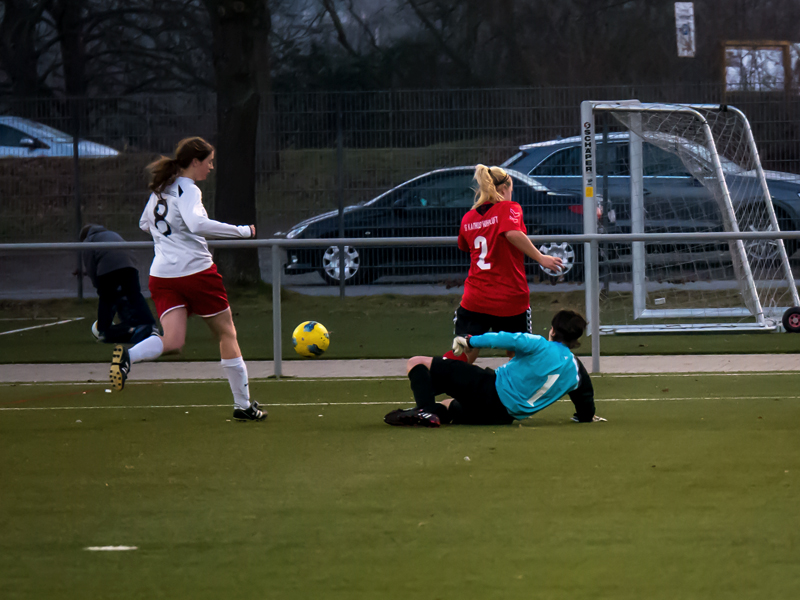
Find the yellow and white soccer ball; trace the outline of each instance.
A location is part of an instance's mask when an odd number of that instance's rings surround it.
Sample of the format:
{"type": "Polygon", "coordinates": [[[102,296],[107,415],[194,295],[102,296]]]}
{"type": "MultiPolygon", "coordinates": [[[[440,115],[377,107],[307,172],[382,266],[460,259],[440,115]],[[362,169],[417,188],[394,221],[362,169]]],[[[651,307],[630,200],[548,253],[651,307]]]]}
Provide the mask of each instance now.
{"type": "Polygon", "coordinates": [[[293,347],[298,354],[304,357],[317,357],[323,354],[329,346],[330,340],[330,335],[326,328],[320,323],[313,321],[306,321],[297,326],[292,335],[293,347]]]}

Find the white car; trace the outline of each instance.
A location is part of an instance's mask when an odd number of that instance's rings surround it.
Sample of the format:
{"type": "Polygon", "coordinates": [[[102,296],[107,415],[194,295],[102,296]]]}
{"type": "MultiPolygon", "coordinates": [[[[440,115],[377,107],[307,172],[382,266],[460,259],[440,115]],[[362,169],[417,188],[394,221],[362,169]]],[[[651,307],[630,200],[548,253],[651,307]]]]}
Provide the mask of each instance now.
{"type": "MultiPolygon", "coordinates": [[[[24,118],[12,116],[0,116],[0,158],[6,157],[23,158],[46,157],[73,157],[73,139],[71,135],[53,128],[24,118]]],[[[78,147],[78,155],[82,158],[94,158],[114,156],[120,154],[116,149],[86,140],[79,140],[78,147]]]]}

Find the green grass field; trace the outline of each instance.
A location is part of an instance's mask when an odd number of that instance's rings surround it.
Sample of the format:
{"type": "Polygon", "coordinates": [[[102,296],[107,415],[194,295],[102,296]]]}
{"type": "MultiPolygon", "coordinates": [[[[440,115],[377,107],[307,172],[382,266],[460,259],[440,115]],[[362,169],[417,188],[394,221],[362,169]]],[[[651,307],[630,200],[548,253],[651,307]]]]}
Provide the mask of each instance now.
{"type": "MultiPolygon", "coordinates": [[[[296,325],[307,320],[318,320],[331,331],[331,347],[322,359],[363,358],[395,358],[419,355],[440,355],[449,348],[452,337],[452,316],[460,300],[459,296],[406,296],[392,295],[339,298],[306,296],[285,291],[282,298],[282,320],[283,358],[297,358],[291,347],[291,333],[296,325]]],[[[96,301],[61,300],[53,301],[0,302],[0,333],[78,317],[84,320],[0,336],[0,363],[31,362],[103,362],[109,360],[110,346],[95,343],[90,333],[91,324],[96,317],[96,301]]],[[[671,334],[602,336],[601,352],[606,355],[664,354],[800,353],[800,335],[759,333],[752,334],[733,333],[729,334],[671,334]]],[[[246,360],[273,359],[272,339],[273,335],[271,289],[268,285],[256,288],[232,290],[230,295],[241,346],[246,360]]],[[[546,334],[553,314],[564,307],[583,312],[583,292],[567,293],[537,293],[532,296],[532,320],[534,333],[546,334]]],[[[218,349],[200,318],[190,319],[186,346],[183,355],[170,360],[218,360],[218,349]]],[[[586,337],[577,354],[590,354],[590,342],[586,337]]]]}
{"type": "Polygon", "coordinates": [[[800,585],[798,491],[800,472],[800,375],[596,376],[598,413],[610,421],[582,426],[569,421],[572,405],[562,401],[523,423],[499,427],[449,426],[437,430],[392,428],[382,423],[384,413],[411,400],[406,380],[254,381],[253,395],[269,407],[266,423],[233,423],[226,383],[131,383],[123,393],[107,394],[103,384],[0,385],[0,597],[5,599],[134,598],[390,599],[395,598],[693,599],[796,598],[800,585]],[[87,546],[137,546],[127,552],[92,552],[87,546]]]}

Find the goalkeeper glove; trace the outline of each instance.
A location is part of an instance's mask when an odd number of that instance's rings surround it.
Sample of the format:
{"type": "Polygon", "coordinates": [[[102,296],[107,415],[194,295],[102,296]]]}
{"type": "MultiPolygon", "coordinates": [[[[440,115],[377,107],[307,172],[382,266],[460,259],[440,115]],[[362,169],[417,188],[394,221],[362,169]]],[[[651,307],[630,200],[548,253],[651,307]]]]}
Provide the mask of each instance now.
{"type": "Polygon", "coordinates": [[[463,336],[456,336],[453,341],[452,349],[455,356],[459,356],[467,350],[468,348],[472,348],[469,341],[471,335],[463,336]]]}
{"type": "Polygon", "coordinates": [[[594,415],[591,420],[592,421],[581,421],[578,417],[576,412],[571,418],[572,421],[580,423],[583,422],[607,422],[607,419],[594,415]]]}

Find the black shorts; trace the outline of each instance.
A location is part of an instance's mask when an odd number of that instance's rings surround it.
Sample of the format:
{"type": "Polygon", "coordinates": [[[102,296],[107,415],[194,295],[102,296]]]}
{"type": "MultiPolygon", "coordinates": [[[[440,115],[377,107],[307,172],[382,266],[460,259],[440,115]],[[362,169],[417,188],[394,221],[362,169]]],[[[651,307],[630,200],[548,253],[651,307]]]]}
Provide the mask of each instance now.
{"type": "Polygon", "coordinates": [[[455,399],[450,408],[456,414],[453,423],[490,425],[509,424],[514,421],[498,396],[495,384],[496,374],[492,369],[486,369],[460,361],[446,359],[434,356],[430,371],[435,395],[446,394],[455,399]]]}
{"type": "Polygon", "coordinates": [[[521,333],[532,333],[531,322],[531,312],[530,308],[518,315],[502,317],[470,311],[460,306],[456,310],[454,316],[454,334],[458,336],[479,335],[492,331],[496,332],[521,333]]]}

